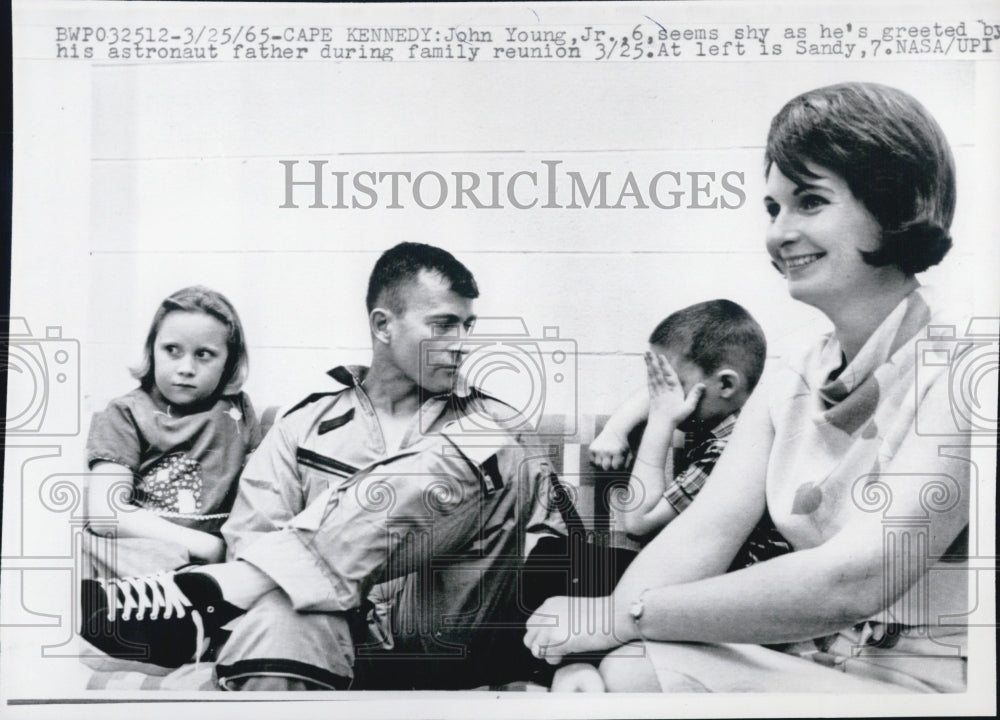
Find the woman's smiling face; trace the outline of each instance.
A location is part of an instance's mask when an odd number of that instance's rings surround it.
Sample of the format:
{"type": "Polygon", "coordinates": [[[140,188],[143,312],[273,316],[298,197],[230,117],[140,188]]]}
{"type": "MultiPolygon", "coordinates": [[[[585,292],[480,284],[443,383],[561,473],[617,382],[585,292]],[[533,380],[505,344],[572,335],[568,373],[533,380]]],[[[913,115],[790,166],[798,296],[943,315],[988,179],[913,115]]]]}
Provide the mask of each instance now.
{"type": "Polygon", "coordinates": [[[771,220],[767,235],[767,248],[774,262],[786,278],[790,296],[824,310],[850,297],[878,290],[887,273],[900,272],[896,267],[874,267],[864,261],[860,251],[873,251],[879,247],[882,231],[878,221],[854,195],[842,177],[825,168],[807,162],[806,168],[816,176],[798,184],[786,177],[776,165],[772,165],[767,180],[767,193],[764,202],[771,220]]]}

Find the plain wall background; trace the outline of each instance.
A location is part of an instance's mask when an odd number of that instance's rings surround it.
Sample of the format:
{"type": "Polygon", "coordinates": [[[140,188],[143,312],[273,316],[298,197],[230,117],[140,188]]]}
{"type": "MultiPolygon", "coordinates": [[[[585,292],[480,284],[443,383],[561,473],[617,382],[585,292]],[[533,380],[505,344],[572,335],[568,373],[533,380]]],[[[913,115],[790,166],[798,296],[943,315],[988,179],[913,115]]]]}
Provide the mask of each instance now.
{"type": "MultiPolygon", "coordinates": [[[[764,326],[773,360],[826,325],[817,312],[789,299],[764,250],[763,144],[771,117],[787,99],[803,90],[852,77],[900,86],[923,100],[945,129],[955,151],[962,188],[953,253],[926,280],[946,283],[968,296],[971,265],[976,262],[967,178],[975,172],[977,119],[975,75],[971,64],[927,65],[875,63],[861,67],[827,61],[795,64],[795,71],[759,64],[593,64],[585,70],[570,62],[511,64],[306,63],[102,66],[94,71],[88,251],[78,300],[90,308],[83,349],[85,406],[94,409],[131,386],[124,367],[135,361],[158,300],[184,284],[203,283],[226,293],[241,313],[251,345],[251,377],[246,387],[258,405],[284,404],[329,383],[321,373],[338,362],[366,362],[370,352],[363,298],[368,274],[379,252],[404,239],[446,247],[474,271],[483,292],[476,308],[481,315],[521,316],[533,338],[552,325],[577,351],[578,410],[607,413],[628,390],[643,384],[640,354],[653,325],[674,309],[712,297],[728,297],[746,306],[764,326]],[[740,209],[513,209],[420,209],[386,210],[387,198],[374,210],[310,209],[311,189],[296,189],[297,209],[284,208],[284,160],[298,160],[297,177],[311,177],[310,159],[327,160],[329,170],[478,171],[544,171],[542,160],[557,160],[589,180],[607,170],[613,198],[629,170],[644,184],[660,170],[743,173],[747,200],[740,209]]],[[[547,411],[570,412],[561,394],[548,399],[547,411]]]]}

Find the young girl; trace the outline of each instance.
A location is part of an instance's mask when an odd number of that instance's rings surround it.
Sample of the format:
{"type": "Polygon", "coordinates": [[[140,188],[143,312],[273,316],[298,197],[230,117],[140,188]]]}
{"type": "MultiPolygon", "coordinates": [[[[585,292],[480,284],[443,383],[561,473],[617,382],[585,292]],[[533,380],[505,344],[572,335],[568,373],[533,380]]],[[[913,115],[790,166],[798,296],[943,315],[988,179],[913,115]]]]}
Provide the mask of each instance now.
{"type": "Polygon", "coordinates": [[[145,344],[141,365],[132,371],[140,387],[110,402],[105,410],[94,415],[87,444],[87,459],[90,470],[86,508],[92,543],[87,550],[91,573],[100,578],[152,573],[191,564],[223,561],[226,548],[219,532],[235,498],[237,482],[247,456],[260,441],[260,428],[249,398],[240,390],[249,369],[243,328],[233,305],[219,293],[198,285],[179,290],[164,300],[156,311],[145,344]]]}

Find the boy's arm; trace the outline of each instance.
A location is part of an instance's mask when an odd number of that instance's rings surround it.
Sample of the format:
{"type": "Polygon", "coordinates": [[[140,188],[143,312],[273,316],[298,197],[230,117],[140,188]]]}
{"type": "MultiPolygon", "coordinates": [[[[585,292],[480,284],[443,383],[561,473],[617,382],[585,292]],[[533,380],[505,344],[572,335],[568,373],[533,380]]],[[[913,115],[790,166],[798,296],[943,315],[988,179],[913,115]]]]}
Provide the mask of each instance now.
{"type": "Polygon", "coordinates": [[[623,512],[626,531],[636,535],[647,535],[662,528],[678,514],[675,504],[664,499],[665,493],[674,489],[665,476],[670,443],[676,429],[695,409],[704,391],[704,386],[699,384],[686,394],[678,376],[663,356],[646,353],[648,383],[649,419],[638,451],[629,486],[634,508],[623,512]]]}
{"type": "Polygon", "coordinates": [[[677,514],[663,497],[672,465],[668,460],[675,427],[672,422],[658,416],[651,417],[642,438],[629,482],[630,503],[622,513],[626,531],[631,535],[644,536],[659,530],[672,520],[677,514]]]}
{"type": "Polygon", "coordinates": [[[589,445],[591,463],[605,470],[621,469],[626,463],[629,450],[627,435],[649,415],[649,393],[644,389],[636,393],[619,406],[609,418],[601,432],[589,445]]]}
{"type": "MultiPolygon", "coordinates": [[[[638,512],[632,514],[630,526],[630,514],[625,515],[626,529],[630,534],[644,535],[661,529],[673,520],[681,512],[688,507],[707,481],[726,446],[728,440],[727,436],[713,439],[700,447],[698,454],[683,472],[672,477],[669,468],[664,471],[664,480],[659,487],[660,493],[655,499],[641,505],[638,512]]],[[[637,476],[634,468],[632,478],[637,476]]],[[[638,488],[632,488],[633,494],[638,488]]],[[[651,487],[647,482],[645,488],[651,487]]]]}

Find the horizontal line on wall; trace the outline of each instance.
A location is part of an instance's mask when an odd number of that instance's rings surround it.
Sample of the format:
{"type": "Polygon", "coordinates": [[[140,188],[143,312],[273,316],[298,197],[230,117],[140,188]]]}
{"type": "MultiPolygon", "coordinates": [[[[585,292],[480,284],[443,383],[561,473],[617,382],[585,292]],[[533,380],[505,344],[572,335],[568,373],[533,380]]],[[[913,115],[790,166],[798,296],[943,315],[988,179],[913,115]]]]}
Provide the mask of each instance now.
{"type": "MultiPolygon", "coordinates": [[[[284,345],[260,345],[248,344],[248,350],[285,350],[326,352],[335,350],[340,352],[353,351],[362,351],[371,350],[371,345],[361,346],[308,346],[296,345],[292,346],[284,345]]],[[[122,347],[129,346],[129,343],[112,341],[85,340],[83,343],[90,346],[113,347],[122,347]]]]}
{"type": "MultiPolygon", "coordinates": [[[[259,351],[268,351],[279,350],[319,352],[331,354],[350,352],[362,352],[371,350],[371,346],[299,346],[277,345],[264,345],[248,344],[248,350],[252,355],[259,351]]],[[[641,358],[645,351],[602,350],[577,350],[576,357],[605,358],[641,358]]],[[[84,341],[84,345],[114,347],[125,346],[126,343],[107,341],[84,341]]],[[[526,336],[522,341],[545,340],[531,336],[526,336]]],[[[776,358],[781,356],[768,354],[767,358],[776,358]]],[[[570,336],[559,340],[574,340],[570,336]]],[[[476,337],[472,336],[469,342],[475,342],[476,337]]],[[[486,338],[493,339],[491,335],[486,338]]]]}
{"type": "Polygon", "coordinates": [[[338,152],[297,153],[250,155],[204,155],[182,156],[120,157],[92,157],[91,162],[135,162],[183,160],[221,160],[327,158],[335,157],[453,155],[568,155],[610,153],[669,153],[715,152],[736,150],[759,151],[764,149],[764,145],[725,145],[721,146],[689,147],[621,148],[573,149],[526,149],[446,150],[413,150],[338,152]]]}
{"type": "MultiPolygon", "coordinates": [[[[557,255],[674,255],[678,254],[693,255],[731,255],[738,254],[761,255],[765,254],[763,250],[618,250],[535,250],[495,249],[461,249],[459,254],[557,255]]],[[[251,249],[247,250],[92,250],[91,255],[196,255],[219,254],[243,254],[247,255],[266,254],[362,254],[381,255],[384,249],[332,249],[294,250],[251,249]]]]}

